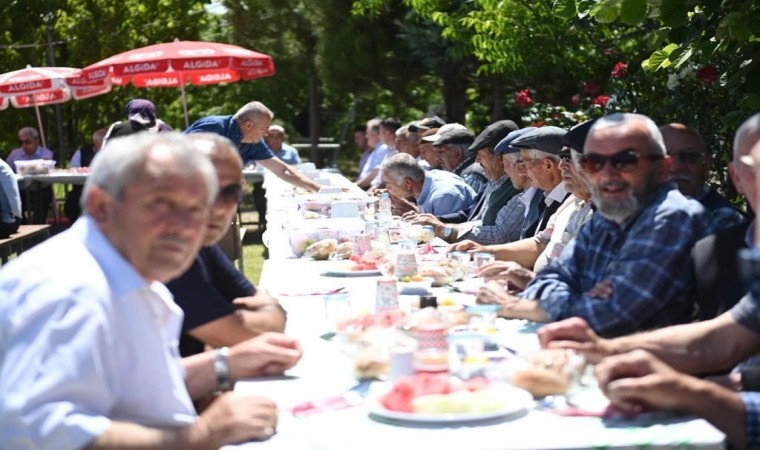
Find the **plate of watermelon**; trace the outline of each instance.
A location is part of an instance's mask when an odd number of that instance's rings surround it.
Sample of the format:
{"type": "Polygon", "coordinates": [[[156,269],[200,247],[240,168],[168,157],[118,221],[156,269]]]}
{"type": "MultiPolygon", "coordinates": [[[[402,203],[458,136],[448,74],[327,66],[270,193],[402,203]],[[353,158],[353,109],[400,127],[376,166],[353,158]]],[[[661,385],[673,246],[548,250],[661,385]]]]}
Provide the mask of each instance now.
{"type": "Polygon", "coordinates": [[[333,265],[327,272],[323,273],[324,276],[349,277],[374,276],[382,275],[377,265],[382,260],[370,252],[367,252],[360,256],[352,255],[349,261],[336,261],[333,265]]]}
{"type": "Polygon", "coordinates": [[[463,381],[444,373],[436,374],[421,373],[413,376],[399,378],[389,390],[369,404],[369,412],[380,417],[404,421],[445,423],[478,421],[502,417],[527,411],[532,408],[534,404],[532,395],[526,390],[504,385],[490,385],[487,379],[481,377],[463,381]]]}

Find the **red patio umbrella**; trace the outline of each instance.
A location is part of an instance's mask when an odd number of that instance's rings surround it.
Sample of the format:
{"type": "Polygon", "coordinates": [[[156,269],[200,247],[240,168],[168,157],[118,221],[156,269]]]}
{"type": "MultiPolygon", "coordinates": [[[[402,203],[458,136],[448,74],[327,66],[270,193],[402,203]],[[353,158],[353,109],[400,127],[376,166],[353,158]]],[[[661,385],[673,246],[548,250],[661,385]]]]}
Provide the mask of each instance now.
{"type": "Polygon", "coordinates": [[[184,88],[185,84],[202,85],[215,84],[248,80],[275,74],[274,62],[270,56],[234,45],[221,43],[175,40],[174,42],[157,44],[132,50],[112,56],[83,69],[87,78],[98,79],[110,74],[113,85],[124,85],[130,82],[138,87],[180,87],[186,126],[189,126],[186,97],[184,88]]]}
{"type": "Polygon", "coordinates": [[[27,66],[27,68],[0,75],[0,110],[5,109],[9,102],[16,108],[35,107],[36,115],[43,146],[47,147],[39,110],[39,106],[61,103],[73,99],[83,99],[108,92],[111,88],[110,80],[106,76],[98,77],[94,73],[86,77],[81,69],[65,67],[35,67],[27,66]]]}

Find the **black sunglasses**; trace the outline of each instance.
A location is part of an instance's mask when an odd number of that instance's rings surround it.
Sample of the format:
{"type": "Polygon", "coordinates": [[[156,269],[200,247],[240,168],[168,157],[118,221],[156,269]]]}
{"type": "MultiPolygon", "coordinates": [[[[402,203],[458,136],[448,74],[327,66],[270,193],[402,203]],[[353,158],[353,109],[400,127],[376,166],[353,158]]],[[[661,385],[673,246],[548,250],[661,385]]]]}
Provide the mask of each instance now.
{"type": "Polygon", "coordinates": [[[627,149],[608,156],[597,154],[584,154],[579,157],[579,164],[586,173],[596,173],[604,169],[604,168],[609,161],[614,170],[621,172],[628,172],[636,169],[641,159],[652,161],[663,159],[665,155],[657,154],[641,154],[637,151],[632,149],[627,149]]]}
{"type": "Polygon", "coordinates": [[[19,140],[19,144],[22,145],[28,145],[33,143],[34,141],[34,139],[30,138],[21,140],[19,140]]]}
{"type": "Polygon", "coordinates": [[[695,164],[703,161],[704,154],[700,152],[682,152],[680,153],[674,153],[670,155],[672,159],[678,159],[681,163],[686,164],[695,164]]]}
{"type": "Polygon", "coordinates": [[[561,161],[567,162],[571,162],[572,157],[571,150],[568,148],[564,148],[559,152],[558,156],[561,161]]]}
{"type": "Polygon", "coordinates": [[[243,198],[243,186],[238,183],[234,183],[221,188],[218,193],[218,198],[226,203],[230,204],[234,203],[237,204],[241,202],[243,198]]]}

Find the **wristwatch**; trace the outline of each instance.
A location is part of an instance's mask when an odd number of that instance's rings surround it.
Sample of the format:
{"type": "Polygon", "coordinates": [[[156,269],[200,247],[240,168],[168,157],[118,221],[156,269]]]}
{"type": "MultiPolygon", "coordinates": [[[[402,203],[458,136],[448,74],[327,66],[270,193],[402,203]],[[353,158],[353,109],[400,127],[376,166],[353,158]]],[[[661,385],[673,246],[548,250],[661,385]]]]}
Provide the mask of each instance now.
{"type": "Polygon", "coordinates": [[[218,390],[223,392],[231,390],[233,386],[230,375],[229,356],[229,347],[223,347],[216,350],[215,355],[214,367],[218,385],[218,390]]]}
{"type": "Polygon", "coordinates": [[[443,236],[445,240],[448,240],[450,237],[453,231],[453,227],[449,226],[445,226],[443,229],[443,236]]]}

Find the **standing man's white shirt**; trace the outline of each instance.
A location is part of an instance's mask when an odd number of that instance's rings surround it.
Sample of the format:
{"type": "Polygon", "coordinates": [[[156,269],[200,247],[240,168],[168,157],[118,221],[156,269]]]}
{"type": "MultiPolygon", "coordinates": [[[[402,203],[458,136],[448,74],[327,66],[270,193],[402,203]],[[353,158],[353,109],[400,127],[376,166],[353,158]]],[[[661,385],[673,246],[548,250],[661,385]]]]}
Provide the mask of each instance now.
{"type": "Polygon", "coordinates": [[[166,288],[159,282],[147,283],[109,242],[89,217],[83,217],[68,230],[10,263],[0,274],[0,424],[0,438],[3,448],[38,448],[72,449],[84,447],[108,429],[112,419],[156,427],[182,427],[194,422],[196,414],[184,382],[184,373],[177,346],[182,314],[166,288]],[[68,264],[60,264],[60,255],[67,255],[68,264]]]}

